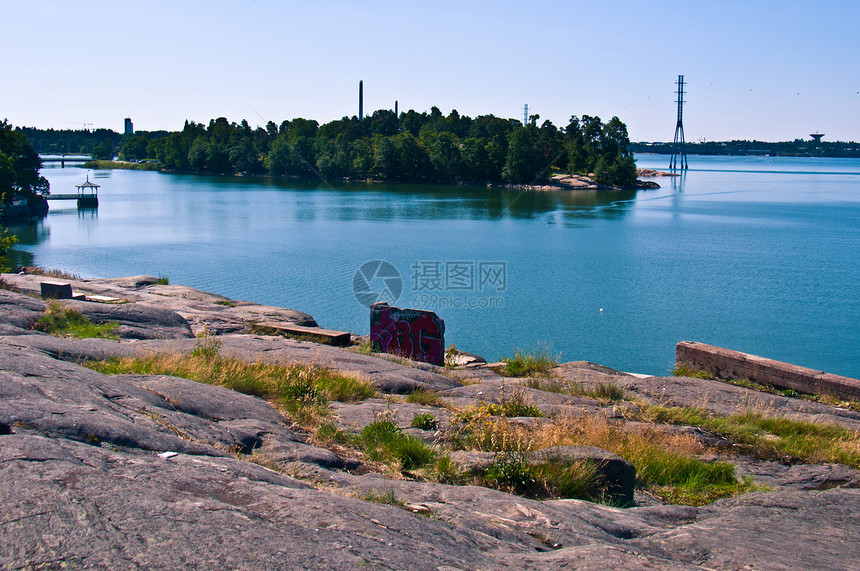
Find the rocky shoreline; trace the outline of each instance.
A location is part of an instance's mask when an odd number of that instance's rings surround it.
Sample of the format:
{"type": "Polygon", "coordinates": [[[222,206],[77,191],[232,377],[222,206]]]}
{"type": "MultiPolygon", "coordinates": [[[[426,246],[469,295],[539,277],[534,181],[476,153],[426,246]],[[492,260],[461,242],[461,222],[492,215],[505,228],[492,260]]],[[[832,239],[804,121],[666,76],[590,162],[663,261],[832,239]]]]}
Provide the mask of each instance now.
{"type": "MultiPolygon", "coordinates": [[[[452,369],[388,358],[365,351],[252,333],[257,320],[317,326],[311,315],[240,301],[143,276],[93,280],[67,280],[77,292],[119,298],[120,303],[62,302],[96,322],[116,322],[116,340],[51,336],[32,329],[48,305],[35,295],[43,276],[6,274],[1,277],[11,290],[0,289],[0,561],[2,568],[266,568],[515,569],[596,568],[725,569],[854,568],[860,551],[855,538],[860,526],[860,471],[844,463],[759,455],[718,433],[682,423],[649,424],[641,413],[650,405],[690,406],[717,416],[748,408],[852,431],[860,431],[860,411],[698,378],[635,376],[582,361],[555,366],[545,380],[571,387],[618,386],[626,396],[620,400],[558,392],[529,378],[502,377],[492,364],[452,369]],[[199,338],[217,339],[220,354],[251,363],[307,363],[359,377],[372,385],[377,394],[360,400],[330,402],[332,427],[344,434],[357,432],[386,414],[405,433],[431,446],[443,447],[462,411],[505,402],[514,391],[541,416],[509,418],[510,423],[535,431],[560,419],[601,419],[625,433],[638,431],[701,443],[699,458],[732,463],[737,478],[748,478],[760,489],[697,507],[671,504],[629,479],[628,461],[608,452],[569,447],[536,451],[562,459],[589,453],[604,467],[617,466],[613,477],[629,489],[633,506],[624,508],[576,499],[533,499],[484,486],[444,484],[413,470],[390,470],[346,446],[311,434],[275,402],[162,373],[105,375],[79,363],[113,357],[171,353],[189,355],[201,346],[199,338]],[[434,428],[415,428],[409,420],[423,414],[435,417],[434,428]],[[417,390],[434,394],[437,402],[416,402],[405,397],[417,390]]],[[[457,450],[451,459],[463,468],[493,461],[490,452],[457,450]]]]}
{"type": "MultiPolygon", "coordinates": [[[[624,190],[626,187],[621,187],[597,184],[592,176],[577,174],[560,174],[553,175],[547,183],[536,185],[518,185],[514,184],[502,185],[496,185],[527,190],[556,191],[611,190],[624,190]]],[[[671,173],[649,169],[638,169],[638,176],[648,178],[664,176],[678,176],[671,173]]],[[[647,190],[662,188],[656,181],[638,179],[634,188],[647,190]]]]}

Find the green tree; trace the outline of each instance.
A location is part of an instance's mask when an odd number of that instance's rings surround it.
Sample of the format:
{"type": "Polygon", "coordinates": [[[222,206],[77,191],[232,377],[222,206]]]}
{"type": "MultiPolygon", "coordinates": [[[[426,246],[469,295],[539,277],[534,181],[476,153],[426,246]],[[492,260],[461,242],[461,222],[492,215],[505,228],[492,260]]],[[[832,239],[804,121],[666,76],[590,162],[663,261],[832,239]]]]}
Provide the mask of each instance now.
{"type": "Polygon", "coordinates": [[[351,151],[352,155],[351,166],[351,176],[355,178],[365,179],[371,176],[374,164],[374,150],[370,139],[363,138],[355,141],[351,144],[351,151]]]}
{"type": "Polygon", "coordinates": [[[200,136],[193,141],[188,152],[188,164],[191,169],[200,172],[204,172],[206,168],[207,143],[204,136],[200,136]]]}
{"type": "Polygon", "coordinates": [[[519,127],[511,133],[508,145],[508,150],[503,171],[503,178],[509,182],[521,184],[533,184],[541,178],[545,167],[541,150],[538,146],[538,129],[532,121],[527,127],[519,127]]]}
{"type": "Polygon", "coordinates": [[[127,137],[121,142],[120,149],[120,156],[127,160],[138,160],[147,158],[147,151],[150,138],[148,134],[138,134],[127,137]]]}
{"type": "Polygon", "coordinates": [[[14,130],[5,118],[0,125],[0,201],[7,202],[13,200],[13,195],[17,194],[31,201],[40,200],[49,193],[49,184],[45,178],[40,176],[41,160],[28,139],[23,133],[14,130]]]}
{"type": "Polygon", "coordinates": [[[491,160],[490,154],[488,149],[489,143],[486,139],[473,137],[468,137],[463,141],[461,150],[462,160],[462,178],[470,182],[486,182],[498,179],[498,171],[494,172],[494,166],[491,160]]]}
{"type": "Polygon", "coordinates": [[[105,137],[92,151],[93,158],[97,160],[112,160],[114,157],[114,145],[110,138],[105,137]]]}
{"type": "Polygon", "coordinates": [[[398,174],[398,180],[414,181],[425,180],[432,175],[433,170],[428,153],[419,140],[410,132],[405,132],[391,138],[395,153],[395,163],[398,174]]]}
{"type": "Polygon", "coordinates": [[[8,249],[13,245],[18,242],[17,238],[13,235],[10,235],[5,228],[0,227],[0,273],[5,273],[12,270],[6,265],[8,263],[7,256],[8,249]]]}
{"type": "Polygon", "coordinates": [[[430,160],[437,178],[442,181],[449,182],[453,182],[457,180],[460,174],[461,166],[461,159],[460,144],[455,135],[447,131],[442,131],[427,137],[428,141],[429,155],[430,160]]]}
{"type": "Polygon", "coordinates": [[[373,137],[373,171],[374,175],[383,180],[392,180],[394,176],[395,172],[396,159],[394,146],[389,138],[381,135],[377,135],[373,137]]]}
{"type": "MultiPolygon", "coordinates": [[[[0,125],[0,203],[10,203],[17,195],[27,199],[29,203],[37,202],[44,202],[44,198],[49,192],[49,184],[45,178],[39,175],[41,160],[28,139],[23,133],[14,130],[5,118],[0,125]]],[[[0,227],[0,272],[5,272],[10,269],[6,267],[8,249],[17,242],[17,238],[9,234],[5,228],[0,227]]]]}

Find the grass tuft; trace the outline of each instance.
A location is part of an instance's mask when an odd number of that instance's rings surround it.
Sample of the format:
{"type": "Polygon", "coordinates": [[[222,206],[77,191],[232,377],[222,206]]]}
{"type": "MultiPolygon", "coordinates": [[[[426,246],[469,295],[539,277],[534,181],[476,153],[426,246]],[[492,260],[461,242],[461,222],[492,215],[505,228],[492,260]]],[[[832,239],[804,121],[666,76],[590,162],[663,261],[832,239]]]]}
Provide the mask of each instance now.
{"type": "Polygon", "coordinates": [[[436,451],[422,441],[403,433],[392,419],[381,418],[364,427],[356,440],[370,460],[381,462],[397,462],[402,470],[409,470],[425,466],[436,459],[436,451]]]}
{"type": "Polygon", "coordinates": [[[435,392],[429,391],[422,388],[411,390],[411,392],[405,397],[405,402],[442,408],[446,407],[447,403],[435,392]]]}
{"type": "Polygon", "coordinates": [[[365,501],[376,503],[381,503],[403,508],[405,507],[405,502],[397,497],[393,488],[381,493],[373,491],[369,492],[360,497],[365,501]]]}
{"type": "Polygon", "coordinates": [[[507,357],[502,359],[506,366],[502,369],[502,375],[513,377],[522,377],[538,375],[547,375],[553,367],[558,365],[557,357],[551,354],[549,347],[539,345],[534,352],[528,352],[516,349],[513,357],[507,357]]]}
{"type": "Polygon", "coordinates": [[[439,427],[439,422],[435,415],[431,413],[419,413],[415,414],[410,424],[411,427],[426,430],[437,430],[439,427]]]}
{"type": "Polygon", "coordinates": [[[681,377],[687,377],[703,379],[716,380],[715,376],[709,372],[704,370],[696,369],[679,364],[676,364],[675,368],[672,372],[674,376],[681,377]]]}

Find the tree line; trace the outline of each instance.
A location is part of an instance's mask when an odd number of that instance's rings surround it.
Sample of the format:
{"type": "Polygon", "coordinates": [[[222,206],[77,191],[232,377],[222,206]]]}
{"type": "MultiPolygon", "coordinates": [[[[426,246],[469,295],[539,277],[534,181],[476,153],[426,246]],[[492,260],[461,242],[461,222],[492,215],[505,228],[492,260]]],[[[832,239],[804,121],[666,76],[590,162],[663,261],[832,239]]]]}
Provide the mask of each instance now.
{"type": "MultiPolygon", "coordinates": [[[[860,143],[855,142],[829,141],[818,142],[808,139],[796,139],[792,141],[770,142],[751,140],[714,141],[686,143],[686,153],[696,155],[745,155],[754,156],[759,155],[782,156],[833,157],[860,158],[860,143]]],[[[673,143],[651,142],[632,143],[633,152],[642,153],[671,154],[673,143]]]]}
{"type": "MultiPolygon", "coordinates": [[[[165,169],[203,173],[271,175],[329,179],[367,179],[412,182],[540,184],[558,170],[574,173],[593,173],[598,183],[621,186],[636,185],[636,168],[626,126],[616,116],[605,123],[593,115],[573,116],[562,129],[534,114],[524,126],[520,121],[487,115],[470,118],[453,110],[446,116],[435,106],[427,113],[410,110],[397,115],[391,110],[379,110],[360,121],[355,115],[321,125],[315,120],[300,118],[253,128],[245,120],[237,124],[218,117],[205,125],[187,121],[180,132],[141,132],[119,138],[113,147],[106,136],[100,143],[95,136],[90,151],[96,158],[112,158],[116,152],[123,160],[157,160],[165,169]]],[[[42,131],[40,140],[50,146],[42,131]]]]}

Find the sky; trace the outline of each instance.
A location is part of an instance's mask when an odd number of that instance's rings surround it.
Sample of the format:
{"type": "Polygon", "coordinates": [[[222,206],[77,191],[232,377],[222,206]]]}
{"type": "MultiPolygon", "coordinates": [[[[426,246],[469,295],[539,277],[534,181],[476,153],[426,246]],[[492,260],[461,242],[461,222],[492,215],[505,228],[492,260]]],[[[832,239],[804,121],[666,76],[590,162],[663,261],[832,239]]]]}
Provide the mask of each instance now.
{"type": "Polygon", "coordinates": [[[857,33],[860,5],[856,0],[643,1],[639,0],[544,1],[472,0],[420,2],[351,1],[199,0],[137,2],[0,0],[0,116],[14,125],[56,129],[109,128],[122,133],[124,117],[131,117],[136,130],[181,130],[185,120],[206,123],[217,116],[257,126],[302,116],[323,123],[358,113],[358,81],[364,80],[364,113],[382,108],[427,111],[433,106],[473,117],[484,114],[522,119],[523,107],[562,128],[572,115],[617,116],[627,124],[632,141],[672,141],[676,122],[675,83],[680,73],[686,77],[684,128],[687,141],[747,139],[774,141],[804,138],[813,132],[825,133],[825,140],[860,140],[860,46],[857,33]]]}

